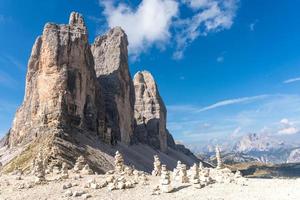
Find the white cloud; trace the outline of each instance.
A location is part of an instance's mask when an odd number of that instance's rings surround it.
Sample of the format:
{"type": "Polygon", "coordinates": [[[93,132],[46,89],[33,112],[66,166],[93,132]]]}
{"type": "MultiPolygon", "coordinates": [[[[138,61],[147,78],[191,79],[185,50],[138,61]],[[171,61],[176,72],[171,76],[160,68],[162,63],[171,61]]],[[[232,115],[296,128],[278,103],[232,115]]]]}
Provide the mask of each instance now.
{"type": "Polygon", "coordinates": [[[208,3],[209,5],[210,0],[183,0],[183,2],[187,4],[192,8],[197,9],[205,7],[207,7],[208,3]]]}
{"type": "Polygon", "coordinates": [[[299,132],[299,129],[293,125],[295,124],[291,122],[286,118],[283,118],[280,122],[280,123],[282,126],[282,127],[278,132],[278,134],[285,135],[290,135],[295,134],[299,132]]]}
{"type": "Polygon", "coordinates": [[[242,103],[244,105],[229,106],[221,112],[217,110],[212,110],[205,112],[196,112],[199,110],[204,108],[200,105],[190,104],[183,105],[167,106],[168,112],[168,128],[175,138],[182,139],[185,143],[201,145],[204,144],[211,144],[210,139],[222,139],[231,142],[236,141],[232,139],[248,133],[257,133],[279,138],[284,138],[288,141],[290,137],[295,137],[300,136],[300,95],[296,94],[267,94],[256,100],[255,96],[247,98],[253,99],[242,103]],[[204,127],[205,122],[206,123],[211,125],[208,127],[204,127]],[[182,135],[188,130],[189,135],[182,135]],[[284,124],[289,124],[292,126],[284,126],[284,124]],[[283,119],[281,123],[279,122],[283,119]]]}
{"type": "Polygon", "coordinates": [[[113,0],[99,0],[100,5],[104,7],[103,13],[106,18],[107,23],[109,27],[121,26],[124,29],[128,36],[129,44],[129,54],[137,56],[153,45],[162,48],[171,41],[175,42],[175,51],[173,55],[174,58],[179,59],[183,57],[184,51],[188,45],[201,35],[206,35],[210,32],[216,32],[224,29],[228,29],[232,26],[238,0],[184,0],[180,1],[172,0],[142,0],[136,8],[124,3],[120,3],[116,4],[113,0]],[[185,19],[180,16],[180,12],[183,7],[190,9],[189,14],[185,19]]]}
{"type": "Polygon", "coordinates": [[[231,105],[245,103],[253,102],[254,101],[264,99],[268,97],[270,95],[259,95],[257,96],[245,97],[241,98],[231,99],[221,101],[208,106],[202,108],[198,110],[197,111],[197,112],[201,112],[211,110],[217,108],[226,106],[231,105]]]}
{"type": "Polygon", "coordinates": [[[289,120],[287,118],[283,118],[280,122],[282,124],[286,126],[291,126],[292,125],[290,121],[289,123],[289,120]]]}
{"type": "Polygon", "coordinates": [[[283,83],[286,83],[284,84],[295,82],[300,81],[300,77],[295,77],[297,78],[293,78],[283,81],[283,83]]]}
{"type": "Polygon", "coordinates": [[[176,23],[176,41],[177,45],[176,50],[173,56],[176,59],[181,59],[185,50],[187,46],[200,36],[205,36],[211,32],[215,32],[231,28],[236,13],[237,7],[237,0],[184,0],[183,2],[196,11],[196,12],[192,17],[184,19],[179,19],[176,23]]]}
{"type": "Polygon", "coordinates": [[[144,0],[140,3],[136,9],[132,9],[129,5],[123,4],[121,3],[115,6],[112,1],[104,0],[106,1],[99,1],[104,7],[104,14],[107,18],[107,22],[109,27],[121,26],[124,29],[128,36],[129,44],[129,50],[130,54],[137,55],[145,50],[149,47],[154,44],[159,45],[168,41],[170,37],[170,28],[173,18],[177,16],[179,3],[174,0],[144,0]]]}
{"type": "Polygon", "coordinates": [[[285,128],[278,131],[279,134],[286,135],[290,135],[298,133],[299,131],[297,128],[293,127],[287,127],[289,128],[285,128]]]}

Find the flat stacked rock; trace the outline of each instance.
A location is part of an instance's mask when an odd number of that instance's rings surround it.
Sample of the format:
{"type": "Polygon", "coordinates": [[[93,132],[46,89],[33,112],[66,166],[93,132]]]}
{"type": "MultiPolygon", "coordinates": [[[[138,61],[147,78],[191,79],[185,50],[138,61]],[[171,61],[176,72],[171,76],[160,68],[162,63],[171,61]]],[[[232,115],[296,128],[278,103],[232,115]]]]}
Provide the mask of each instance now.
{"type": "Polygon", "coordinates": [[[173,189],[172,184],[171,186],[170,176],[169,172],[167,170],[166,165],[162,165],[161,175],[160,184],[160,188],[161,192],[166,193],[168,193],[172,191],[173,189]]]}
{"type": "Polygon", "coordinates": [[[211,176],[210,175],[210,170],[206,168],[207,169],[203,169],[200,173],[200,179],[201,183],[202,183],[206,186],[213,183],[213,180],[211,176]]]}
{"type": "Polygon", "coordinates": [[[199,189],[203,187],[203,186],[200,181],[199,176],[199,169],[197,165],[198,164],[195,164],[191,167],[190,172],[191,170],[190,181],[193,185],[195,189],[196,188],[199,189]]]}
{"type": "Polygon", "coordinates": [[[88,164],[85,164],[81,171],[81,174],[85,175],[89,175],[94,174],[93,170],[90,168],[88,164]]]}
{"type": "Polygon", "coordinates": [[[223,168],[223,165],[221,157],[221,152],[219,146],[216,146],[216,151],[215,149],[216,154],[217,164],[217,169],[219,169],[223,168]]]}
{"type": "Polygon", "coordinates": [[[80,173],[81,170],[85,167],[86,163],[86,162],[83,156],[79,156],[77,159],[73,169],[75,173],[80,173]]]}
{"type": "Polygon", "coordinates": [[[173,174],[173,179],[176,180],[179,175],[179,174],[181,167],[181,163],[182,165],[181,161],[177,161],[177,165],[175,169],[174,167],[173,174]]]}
{"type": "Polygon", "coordinates": [[[181,164],[179,167],[179,174],[176,178],[176,180],[180,182],[181,183],[188,183],[189,181],[187,174],[186,164],[185,166],[185,164],[181,164]]]}
{"type": "Polygon", "coordinates": [[[62,164],[61,170],[61,174],[60,178],[63,179],[68,179],[69,177],[68,168],[66,163],[64,161],[62,164]]]}
{"type": "Polygon", "coordinates": [[[46,180],[45,177],[45,169],[43,157],[41,152],[39,152],[39,153],[36,159],[35,158],[34,169],[34,174],[36,178],[35,183],[39,183],[37,184],[44,182],[46,180]]]}
{"type": "Polygon", "coordinates": [[[115,162],[114,160],[115,166],[115,172],[120,173],[122,173],[124,170],[124,161],[123,156],[118,152],[120,151],[116,151],[115,156],[115,162]]]}
{"type": "Polygon", "coordinates": [[[160,176],[161,174],[161,163],[159,159],[158,155],[154,155],[154,164],[153,162],[154,168],[152,172],[152,175],[155,176],[160,176]]]}

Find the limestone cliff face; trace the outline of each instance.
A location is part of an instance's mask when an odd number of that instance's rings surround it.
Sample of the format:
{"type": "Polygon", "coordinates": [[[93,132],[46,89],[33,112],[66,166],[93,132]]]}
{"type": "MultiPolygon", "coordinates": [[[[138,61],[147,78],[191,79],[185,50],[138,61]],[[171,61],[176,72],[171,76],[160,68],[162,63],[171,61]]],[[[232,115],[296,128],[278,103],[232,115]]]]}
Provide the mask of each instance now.
{"type": "Polygon", "coordinates": [[[146,71],[137,72],[134,77],[134,83],[136,100],[135,101],[134,111],[135,111],[134,115],[136,122],[135,134],[140,142],[148,144],[153,147],[161,150],[165,152],[167,149],[167,143],[168,133],[166,127],[166,108],[162,99],[160,96],[157,86],[153,77],[150,73],[146,71]]]}
{"type": "Polygon", "coordinates": [[[97,82],[94,70],[94,63],[88,40],[87,30],[82,17],[77,13],[71,13],[69,25],[58,25],[49,23],[45,25],[42,36],[38,37],[35,42],[28,65],[28,70],[26,80],[26,90],[23,104],[19,109],[16,114],[10,134],[9,141],[9,145],[15,145],[21,142],[27,142],[43,133],[43,130],[52,127],[62,127],[60,128],[74,127],[87,130],[96,134],[103,136],[104,128],[104,109],[99,86],[97,82]]]}
{"type": "Polygon", "coordinates": [[[91,49],[95,60],[95,69],[99,82],[104,90],[104,96],[106,108],[106,114],[108,121],[108,127],[111,128],[113,140],[119,140],[126,144],[130,144],[132,139],[134,122],[134,114],[133,110],[134,106],[134,92],[133,85],[128,67],[128,54],[127,49],[128,43],[126,34],[121,28],[117,27],[117,28],[112,29],[105,35],[97,37],[91,49]]]}
{"type": "Polygon", "coordinates": [[[28,64],[26,80],[26,89],[23,103],[16,113],[11,129],[8,133],[0,142],[0,161],[3,165],[2,171],[8,172],[13,171],[15,167],[26,170],[30,167],[30,162],[41,151],[48,164],[60,166],[64,161],[71,167],[75,162],[78,156],[83,156],[89,165],[99,173],[109,171],[113,166],[113,156],[116,150],[123,152],[128,162],[144,170],[152,166],[153,155],[158,153],[157,148],[164,152],[168,151],[168,155],[160,152],[166,160],[175,166],[178,159],[190,164],[198,160],[176,147],[173,137],[166,129],[166,108],[159,94],[155,81],[149,72],[139,72],[134,76],[134,85],[128,69],[127,36],[121,28],[114,28],[104,35],[96,38],[92,47],[88,41],[88,32],[81,14],[71,13],[69,24],[63,25],[48,23],[44,26],[43,34],[35,41],[28,64]],[[124,143],[111,146],[106,144],[115,144],[118,139],[124,143]],[[137,141],[144,143],[131,146],[127,145],[137,141]]]}

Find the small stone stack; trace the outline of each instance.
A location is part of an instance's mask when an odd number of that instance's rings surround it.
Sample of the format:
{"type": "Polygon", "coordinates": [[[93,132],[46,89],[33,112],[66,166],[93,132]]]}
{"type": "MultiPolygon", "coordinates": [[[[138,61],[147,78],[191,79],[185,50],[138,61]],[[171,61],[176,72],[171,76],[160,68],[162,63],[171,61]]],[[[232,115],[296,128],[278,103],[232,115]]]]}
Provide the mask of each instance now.
{"type": "Polygon", "coordinates": [[[237,170],[234,176],[234,178],[242,178],[242,175],[240,171],[238,170],[237,170]]]}
{"type": "Polygon", "coordinates": [[[194,164],[191,168],[190,170],[191,172],[190,181],[193,185],[194,187],[198,189],[202,188],[202,184],[200,183],[199,174],[199,169],[197,165],[198,164],[194,164]]]}
{"type": "Polygon", "coordinates": [[[30,174],[33,175],[35,174],[35,166],[36,158],[34,158],[31,163],[30,166],[30,174]]]}
{"type": "Polygon", "coordinates": [[[124,170],[125,174],[128,176],[132,176],[133,174],[134,168],[132,167],[126,166],[124,170]]]}
{"type": "Polygon", "coordinates": [[[92,175],[93,174],[93,170],[90,168],[88,164],[85,164],[81,171],[81,174],[86,175],[92,175]]]}
{"type": "Polygon", "coordinates": [[[43,157],[41,152],[41,150],[38,154],[37,158],[35,159],[34,166],[34,174],[36,178],[36,183],[41,183],[45,181],[45,168],[43,160],[43,157]]]}
{"type": "Polygon", "coordinates": [[[139,183],[140,174],[138,170],[134,170],[133,172],[134,180],[135,184],[139,183]]]}
{"type": "Polygon", "coordinates": [[[200,160],[199,165],[199,169],[200,171],[204,169],[203,164],[200,160]]]}
{"type": "Polygon", "coordinates": [[[168,193],[172,191],[173,189],[172,184],[171,186],[170,176],[169,172],[167,170],[166,165],[162,165],[161,171],[161,175],[160,186],[161,192],[166,193],[168,193]]]}
{"type": "Polygon", "coordinates": [[[176,180],[180,182],[181,183],[188,183],[187,171],[186,166],[185,164],[181,164],[179,170],[179,174],[176,178],[176,180]]]}
{"type": "Polygon", "coordinates": [[[149,185],[148,178],[145,173],[142,173],[140,179],[141,177],[141,184],[144,185],[149,185]]]}
{"type": "Polygon", "coordinates": [[[79,173],[84,167],[86,163],[84,158],[83,156],[79,156],[77,159],[73,169],[75,173],[79,173]]]}
{"type": "MultiPolygon", "coordinates": [[[[134,187],[134,183],[135,182],[126,180],[124,176],[121,176],[117,178],[113,177],[108,180],[105,181],[106,185],[105,186],[107,185],[108,186],[108,190],[110,191],[115,190],[120,190],[132,188],[134,187]]],[[[103,184],[99,186],[101,187],[100,188],[104,186],[103,184]]]]}
{"type": "Polygon", "coordinates": [[[61,177],[60,175],[61,179],[68,179],[69,177],[67,164],[64,162],[62,163],[61,172],[61,177]]]}
{"type": "Polygon", "coordinates": [[[177,165],[175,169],[174,167],[173,174],[173,179],[176,180],[179,175],[181,165],[181,161],[177,161],[177,165]]]}
{"type": "Polygon", "coordinates": [[[123,156],[118,152],[120,151],[116,151],[115,156],[115,162],[114,160],[115,168],[115,172],[120,173],[122,173],[124,170],[124,161],[123,156]]]}
{"type": "Polygon", "coordinates": [[[204,184],[206,186],[214,182],[213,181],[213,180],[210,176],[210,174],[209,169],[204,169],[201,171],[200,178],[200,182],[204,184]]]}
{"type": "Polygon", "coordinates": [[[216,151],[215,149],[216,154],[217,164],[217,169],[221,169],[223,167],[223,163],[222,162],[220,150],[219,146],[216,146],[216,151]]]}
{"type": "Polygon", "coordinates": [[[155,176],[160,176],[161,174],[161,163],[159,159],[158,155],[154,155],[154,164],[153,162],[154,168],[152,172],[152,175],[155,176]]]}

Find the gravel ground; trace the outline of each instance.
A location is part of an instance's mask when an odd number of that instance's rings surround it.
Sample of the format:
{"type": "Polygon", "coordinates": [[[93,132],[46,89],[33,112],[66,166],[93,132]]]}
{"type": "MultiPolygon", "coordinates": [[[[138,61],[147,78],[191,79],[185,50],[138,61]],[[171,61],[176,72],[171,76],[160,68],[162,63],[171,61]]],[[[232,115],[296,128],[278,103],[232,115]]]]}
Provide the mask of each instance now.
{"type": "Polygon", "coordinates": [[[16,180],[15,176],[2,175],[0,178],[0,200],[19,200],[23,199],[38,200],[54,199],[52,200],[65,199],[84,199],[82,196],[78,197],[66,197],[65,195],[66,191],[78,192],[83,191],[92,196],[88,199],[107,200],[122,200],[126,199],[131,200],[139,200],[143,199],[148,200],[171,200],[175,199],[194,200],[240,200],[244,199],[251,200],[300,200],[300,179],[243,179],[239,184],[233,183],[225,184],[213,184],[201,189],[196,189],[190,184],[178,184],[174,186],[175,190],[171,193],[166,193],[158,195],[152,195],[152,190],[159,182],[159,177],[149,176],[149,185],[138,184],[131,189],[108,191],[107,187],[99,189],[84,188],[84,185],[94,177],[99,182],[107,177],[106,175],[97,175],[85,176],[79,180],[75,180],[72,178],[62,181],[53,180],[56,177],[46,177],[49,181],[45,184],[41,185],[36,185],[31,188],[22,189],[18,189],[23,183],[27,184],[35,178],[31,176],[22,177],[22,180],[16,180]],[[68,183],[76,183],[79,185],[67,189],[63,189],[63,185],[68,183]]]}

